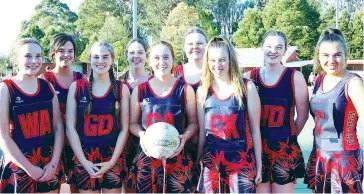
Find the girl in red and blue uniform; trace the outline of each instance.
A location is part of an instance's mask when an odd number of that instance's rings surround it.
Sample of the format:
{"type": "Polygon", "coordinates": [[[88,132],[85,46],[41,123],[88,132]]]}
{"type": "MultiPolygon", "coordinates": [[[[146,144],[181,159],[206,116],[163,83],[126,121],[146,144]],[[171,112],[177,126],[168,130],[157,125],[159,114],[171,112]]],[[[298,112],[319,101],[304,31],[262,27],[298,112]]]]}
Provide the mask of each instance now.
{"type": "Polygon", "coordinates": [[[129,183],[131,187],[136,189],[135,192],[140,193],[188,193],[193,192],[193,186],[191,182],[192,176],[191,170],[193,163],[191,156],[184,150],[185,142],[196,134],[197,130],[195,95],[192,87],[181,81],[173,77],[172,72],[174,61],[174,54],[172,46],[163,40],[150,47],[150,60],[149,64],[153,70],[154,76],[151,80],[142,84],[135,88],[131,97],[130,118],[130,131],[135,135],[139,137],[140,141],[129,179],[129,183]],[[157,122],[167,122],[174,126],[180,134],[181,143],[173,155],[165,160],[149,157],[147,150],[145,148],[144,143],[148,137],[145,134],[145,130],[151,125],[157,122]],[[187,124],[184,123],[186,117],[187,124]]]}
{"type": "Polygon", "coordinates": [[[1,132],[0,139],[1,148],[4,154],[1,157],[0,171],[1,175],[0,182],[0,193],[33,193],[40,192],[45,193],[49,193],[59,192],[60,184],[64,182],[64,176],[60,158],[63,145],[64,131],[57,96],[51,84],[45,80],[36,77],[42,65],[42,49],[39,42],[33,39],[22,39],[17,43],[15,59],[14,63],[18,65],[19,70],[16,76],[9,78],[0,83],[0,103],[3,110],[0,114],[1,115],[0,128],[1,132]]]}
{"type": "MultiPolygon", "coordinates": [[[[146,70],[144,66],[146,61],[146,56],[148,45],[144,40],[140,39],[132,39],[127,45],[127,49],[125,52],[125,56],[129,65],[129,69],[119,78],[120,81],[128,86],[130,93],[132,93],[133,89],[142,83],[146,82],[152,78],[146,70]]],[[[128,138],[127,143],[124,150],[124,153],[126,157],[126,164],[129,170],[131,169],[133,160],[134,159],[139,142],[139,138],[132,134],[130,134],[128,138]]],[[[123,184],[124,191],[129,193],[126,180],[123,184]]]]}
{"type": "MultiPolygon", "coordinates": [[[[56,92],[59,101],[60,109],[64,126],[65,126],[65,119],[67,96],[69,88],[72,82],[84,78],[82,73],[72,71],[71,65],[74,61],[76,50],[76,45],[74,40],[72,36],[68,34],[64,33],[58,33],[51,38],[50,45],[50,57],[55,64],[55,69],[46,72],[40,76],[44,78],[52,84],[56,92]]],[[[65,135],[64,146],[61,159],[63,163],[67,181],[69,185],[71,193],[77,192],[73,175],[73,152],[67,137],[65,135]]]]}
{"type": "Polygon", "coordinates": [[[306,171],[305,183],[316,193],[363,193],[363,154],[358,141],[357,132],[357,125],[358,117],[364,117],[364,102],[363,80],[359,75],[350,72],[346,69],[347,49],[345,41],[342,34],[339,30],[330,28],[323,32],[316,46],[315,57],[314,71],[320,74],[316,81],[310,103],[311,109],[311,113],[315,121],[313,149],[310,156],[306,171]]]}
{"type": "Polygon", "coordinates": [[[254,80],[258,89],[261,102],[262,113],[261,114],[261,130],[263,150],[262,159],[263,164],[262,177],[262,183],[258,185],[257,192],[270,193],[283,193],[293,193],[297,178],[303,178],[305,173],[304,166],[304,158],[300,147],[297,141],[297,137],[303,128],[307,120],[309,111],[308,102],[308,91],[306,83],[302,73],[290,68],[285,67],[281,64],[281,60],[287,49],[287,41],[286,37],[282,32],[276,31],[271,31],[266,33],[263,39],[264,67],[253,70],[247,73],[245,77],[254,80]],[[297,118],[295,119],[295,112],[297,112],[297,118]]]}
{"type": "Polygon", "coordinates": [[[129,118],[129,91],[126,85],[121,83],[115,79],[112,66],[115,55],[114,51],[111,45],[105,42],[102,41],[94,43],[91,49],[91,73],[89,79],[78,80],[71,85],[67,100],[67,133],[73,150],[75,154],[74,165],[74,172],[77,188],[82,192],[87,192],[120,193],[121,189],[122,183],[126,175],[125,157],[122,153],[128,136],[129,118]]]}
{"type": "Polygon", "coordinates": [[[211,193],[254,193],[257,185],[261,180],[261,171],[262,167],[261,156],[261,141],[259,124],[260,120],[260,103],[258,94],[254,84],[246,79],[242,79],[239,70],[238,63],[235,51],[233,47],[225,37],[213,37],[207,45],[203,70],[202,84],[198,90],[197,94],[198,104],[198,119],[200,128],[198,150],[198,157],[200,161],[201,171],[198,187],[198,192],[211,193]]]}

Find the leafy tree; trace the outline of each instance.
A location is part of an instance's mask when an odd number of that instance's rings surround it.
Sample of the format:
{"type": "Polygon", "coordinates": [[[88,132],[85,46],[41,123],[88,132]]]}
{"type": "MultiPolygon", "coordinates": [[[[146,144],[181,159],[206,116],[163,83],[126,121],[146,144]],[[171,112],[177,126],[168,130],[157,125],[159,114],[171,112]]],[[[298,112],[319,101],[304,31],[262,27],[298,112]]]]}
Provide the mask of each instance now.
{"type": "Polygon", "coordinates": [[[300,51],[297,55],[303,59],[310,59],[312,56],[315,44],[319,36],[319,34],[316,29],[318,28],[319,24],[319,14],[316,8],[310,4],[309,4],[307,0],[271,0],[266,6],[263,10],[262,15],[262,20],[265,30],[267,31],[272,29],[279,30],[286,34],[288,41],[289,45],[294,45],[299,47],[300,51]]]}
{"type": "Polygon", "coordinates": [[[10,70],[12,66],[11,65],[10,58],[7,56],[0,56],[0,77],[5,77],[7,72],[8,71],[10,70]]]}
{"type": "Polygon", "coordinates": [[[247,10],[245,14],[243,19],[239,22],[239,26],[238,30],[234,33],[234,37],[233,41],[237,47],[248,48],[253,48],[258,47],[262,40],[262,38],[265,32],[261,17],[262,11],[256,8],[252,8],[247,10]]]}
{"type": "Polygon", "coordinates": [[[199,12],[199,16],[201,24],[200,28],[204,29],[205,32],[208,38],[209,39],[214,36],[216,36],[220,34],[218,28],[217,24],[213,22],[214,18],[211,12],[212,11],[206,10],[200,10],[199,12]]]}
{"type": "Polygon", "coordinates": [[[364,26],[363,20],[364,16],[364,12],[360,10],[356,10],[352,23],[352,36],[351,40],[347,40],[349,47],[349,59],[363,59],[364,54],[363,52],[364,36],[363,38],[364,26]]]}
{"type": "Polygon", "coordinates": [[[320,17],[321,23],[318,29],[319,34],[320,33],[325,29],[331,27],[335,27],[336,23],[335,16],[336,18],[336,9],[334,7],[330,7],[325,11],[323,13],[320,17]]]}
{"type": "MultiPolygon", "coordinates": [[[[68,4],[63,3],[58,0],[42,0],[35,8],[35,12],[28,21],[23,21],[21,25],[21,29],[19,37],[26,37],[30,36],[35,38],[39,40],[43,48],[44,54],[46,61],[50,61],[49,57],[49,45],[51,37],[55,34],[61,32],[65,32],[71,34],[75,36],[76,42],[81,43],[79,40],[82,39],[76,31],[76,27],[74,23],[77,19],[76,13],[72,12],[67,5],[68,4]]],[[[81,51],[84,47],[83,43],[77,46],[81,51]]],[[[76,58],[78,57],[79,53],[76,53],[76,58]]]]}
{"type": "Polygon", "coordinates": [[[188,30],[189,27],[194,26],[199,26],[200,23],[199,18],[199,14],[195,8],[189,6],[185,3],[181,1],[170,13],[166,21],[166,25],[163,28],[161,34],[161,38],[171,43],[174,49],[176,57],[176,62],[181,62],[183,55],[183,47],[182,42],[184,33],[188,30]]]}

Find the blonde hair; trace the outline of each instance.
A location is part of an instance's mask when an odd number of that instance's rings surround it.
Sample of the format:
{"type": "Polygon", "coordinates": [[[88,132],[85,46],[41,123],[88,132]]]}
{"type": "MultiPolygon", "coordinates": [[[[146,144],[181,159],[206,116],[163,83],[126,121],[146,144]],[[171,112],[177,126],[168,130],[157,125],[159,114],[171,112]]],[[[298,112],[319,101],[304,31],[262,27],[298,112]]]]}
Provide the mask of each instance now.
{"type": "Polygon", "coordinates": [[[313,70],[315,73],[324,74],[324,70],[322,68],[319,60],[320,48],[321,44],[325,42],[336,43],[342,46],[344,50],[345,62],[346,64],[347,56],[347,48],[345,40],[340,30],[333,28],[328,28],[323,31],[316,45],[314,56],[314,63],[313,70]]]}
{"type": "Polygon", "coordinates": [[[215,36],[207,43],[206,50],[204,54],[202,73],[200,90],[201,94],[198,100],[198,103],[203,104],[205,103],[209,90],[212,85],[213,75],[210,70],[208,61],[209,55],[209,48],[227,48],[229,55],[229,76],[232,83],[234,87],[234,93],[233,91],[234,96],[238,101],[239,107],[242,108],[243,106],[243,95],[246,94],[246,89],[244,83],[243,83],[241,74],[239,70],[239,65],[236,52],[233,46],[225,37],[221,36],[215,36]]]}

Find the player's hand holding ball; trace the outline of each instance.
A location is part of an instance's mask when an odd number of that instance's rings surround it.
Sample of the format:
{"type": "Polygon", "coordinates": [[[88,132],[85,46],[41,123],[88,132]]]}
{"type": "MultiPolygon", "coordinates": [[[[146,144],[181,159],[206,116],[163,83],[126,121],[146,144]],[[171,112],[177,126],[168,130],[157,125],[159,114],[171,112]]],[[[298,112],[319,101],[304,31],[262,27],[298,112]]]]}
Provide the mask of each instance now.
{"type": "Polygon", "coordinates": [[[185,141],[185,135],[180,135],[176,128],[168,123],[164,122],[157,122],[148,127],[142,140],[141,137],[141,143],[143,151],[148,155],[154,158],[159,159],[165,159],[173,157],[179,153],[183,148],[185,141]]]}

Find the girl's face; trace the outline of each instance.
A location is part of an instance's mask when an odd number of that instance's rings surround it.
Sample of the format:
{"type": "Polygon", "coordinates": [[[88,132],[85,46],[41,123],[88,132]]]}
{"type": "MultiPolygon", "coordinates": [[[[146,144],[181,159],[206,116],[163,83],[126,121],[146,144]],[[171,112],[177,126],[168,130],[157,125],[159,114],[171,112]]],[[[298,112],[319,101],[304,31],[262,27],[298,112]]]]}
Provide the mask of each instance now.
{"type": "Polygon", "coordinates": [[[166,46],[162,44],[159,44],[152,47],[150,54],[150,62],[149,64],[153,71],[155,76],[163,76],[169,74],[171,74],[171,72],[173,65],[173,60],[174,60],[170,49],[166,46]]]}
{"type": "Polygon", "coordinates": [[[263,46],[264,59],[266,64],[271,65],[278,64],[280,63],[282,58],[284,55],[286,50],[285,46],[285,42],[283,38],[279,36],[268,36],[265,40],[263,46]]]}
{"type": "Polygon", "coordinates": [[[34,43],[26,43],[28,44],[21,45],[19,49],[18,57],[19,69],[19,74],[23,74],[32,75],[36,76],[39,71],[41,68],[43,60],[42,57],[42,51],[40,46],[34,43]]]}
{"type": "Polygon", "coordinates": [[[208,49],[208,59],[209,69],[215,78],[229,77],[229,66],[230,65],[229,60],[229,54],[228,49],[225,45],[225,47],[216,48],[212,48],[208,49]]]}
{"type": "Polygon", "coordinates": [[[127,60],[131,68],[139,68],[144,66],[146,58],[146,53],[144,48],[141,43],[135,42],[134,42],[129,45],[127,55],[127,60]]]}
{"type": "Polygon", "coordinates": [[[198,33],[191,33],[186,36],[184,46],[184,50],[189,61],[192,60],[200,60],[204,57],[203,56],[205,49],[207,43],[205,38],[202,34],[198,33]]]}
{"type": "Polygon", "coordinates": [[[104,46],[93,46],[91,50],[91,67],[94,72],[94,73],[101,74],[108,73],[109,69],[110,69],[113,62],[110,51],[104,46]]]}
{"type": "Polygon", "coordinates": [[[337,75],[345,69],[346,67],[345,51],[342,45],[338,43],[334,42],[322,42],[319,48],[319,61],[322,68],[326,73],[327,74],[337,75]]]}
{"type": "Polygon", "coordinates": [[[56,66],[65,67],[69,67],[74,61],[74,49],[73,44],[69,41],[67,41],[64,45],[59,48],[57,52],[54,53],[54,59],[56,66]]]}

